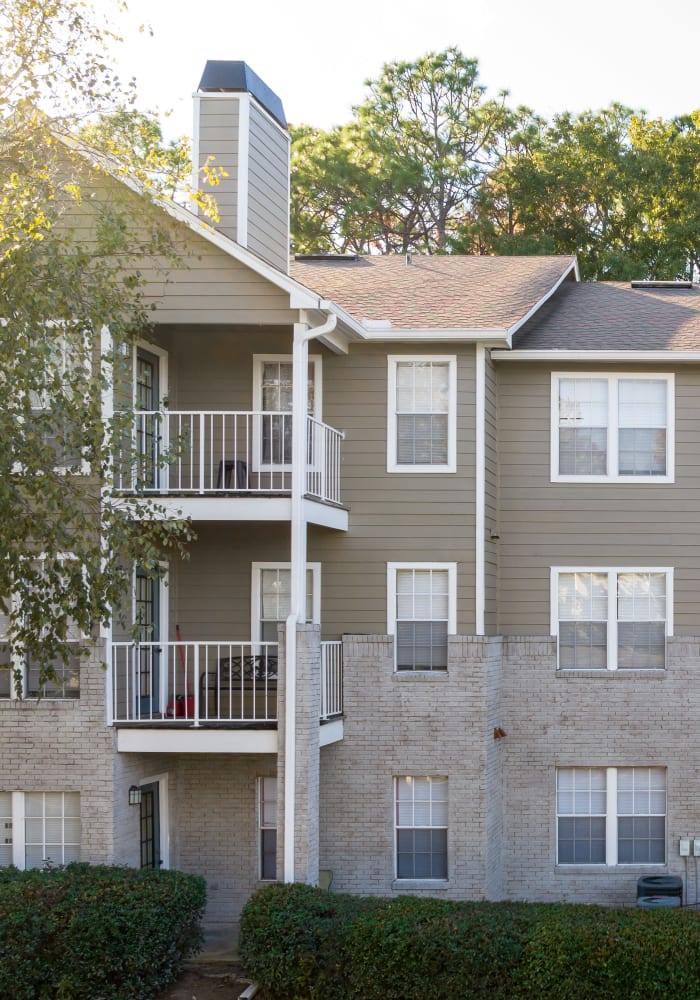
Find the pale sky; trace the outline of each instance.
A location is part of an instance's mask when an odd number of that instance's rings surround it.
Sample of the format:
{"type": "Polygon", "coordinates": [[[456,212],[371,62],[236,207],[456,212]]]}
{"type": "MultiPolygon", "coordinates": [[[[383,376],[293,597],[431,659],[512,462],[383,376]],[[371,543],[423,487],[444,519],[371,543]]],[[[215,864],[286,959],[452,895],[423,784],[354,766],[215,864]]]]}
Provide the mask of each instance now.
{"type": "Polygon", "coordinates": [[[123,77],[137,77],[141,107],[174,112],[165,125],[166,137],[192,133],[192,98],[207,59],[243,59],[281,97],[288,121],[326,128],[349,121],[352,106],[364,98],[364,79],[377,76],[384,62],[414,58],[455,44],[468,56],[478,58],[481,81],[490,97],[507,88],[511,104],[525,103],[547,118],[557,111],[606,107],[612,100],[645,110],[652,116],[671,117],[700,107],[699,49],[700,37],[700,6],[689,2],[673,9],[653,0],[583,0],[578,4],[545,0],[314,0],[182,0],[131,0],[128,14],[115,13],[114,0],[92,0],[97,9],[109,13],[125,42],[115,50],[115,62],[123,77]],[[138,32],[139,24],[148,25],[153,32],[138,32]]]}

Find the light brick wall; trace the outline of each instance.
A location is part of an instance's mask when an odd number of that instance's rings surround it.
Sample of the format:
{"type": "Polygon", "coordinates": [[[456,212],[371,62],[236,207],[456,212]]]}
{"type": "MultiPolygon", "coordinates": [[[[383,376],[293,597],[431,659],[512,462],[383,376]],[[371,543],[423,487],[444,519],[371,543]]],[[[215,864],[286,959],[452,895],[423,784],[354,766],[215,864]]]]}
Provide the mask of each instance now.
{"type": "MultiPolygon", "coordinates": [[[[700,835],[700,750],[695,739],[700,711],[700,639],[669,639],[667,671],[556,673],[556,640],[547,638],[511,637],[504,641],[503,724],[509,735],[503,742],[504,850],[504,884],[509,898],[634,904],[638,875],[649,873],[684,874],[684,865],[678,854],[678,838],[689,833],[700,835]],[[556,866],[556,809],[555,776],[557,766],[661,766],[667,768],[667,866],[622,866],[611,870],[556,866]]],[[[691,901],[694,901],[694,863],[691,859],[691,901]]]]}
{"type": "MultiPolygon", "coordinates": [[[[296,635],[297,652],[296,715],[296,750],[294,872],[295,881],[317,884],[319,867],[319,771],[320,763],[319,736],[321,701],[321,662],[320,629],[318,625],[307,624],[297,626],[296,635]]],[[[286,769],[285,738],[286,730],[286,670],[282,669],[278,685],[278,872],[281,880],[284,872],[284,784],[286,769]]],[[[280,629],[279,663],[285,663],[286,643],[284,629],[280,629]]]]}
{"type": "Polygon", "coordinates": [[[114,732],[105,726],[105,696],[104,643],[99,640],[81,665],[81,691],[79,700],[0,700],[0,791],[70,791],[80,793],[81,827],[81,859],[94,863],[110,862],[113,854],[114,807],[113,780],[114,732]]]}
{"type": "Polygon", "coordinates": [[[490,786],[499,769],[499,750],[492,747],[498,699],[499,642],[486,638],[450,638],[448,673],[421,674],[395,673],[393,665],[393,641],[389,636],[345,636],[344,641],[344,740],[321,750],[321,867],[333,870],[333,888],[339,891],[385,894],[410,890],[463,898],[482,898],[498,880],[500,814],[498,789],[490,786]],[[394,776],[447,775],[449,800],[448,859],[449,878],[446,883],[394,880],[394,776]]]}

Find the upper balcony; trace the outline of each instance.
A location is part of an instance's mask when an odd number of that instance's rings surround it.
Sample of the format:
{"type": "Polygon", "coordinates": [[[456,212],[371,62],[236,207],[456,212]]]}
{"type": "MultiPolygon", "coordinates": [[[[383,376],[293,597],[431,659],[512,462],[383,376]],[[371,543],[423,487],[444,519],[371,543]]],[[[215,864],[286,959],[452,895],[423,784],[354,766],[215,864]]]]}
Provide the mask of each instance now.
{"type": "MultiPolygon", "coordinates": [[[[291,516],[292,444],[292,414],[279,411],[190,411],[184,410],[134,410],[132,429],[115,461],[115,491],[126,496],[137,493],[148,498],[157,498],[159,506],[202,520],[289,520],[291,516]]],[[[305,517],[309,522],[347,531],[347,510],[341,506],[340,475],[342,433],[309,415],[307,419],[305,517]]]]}

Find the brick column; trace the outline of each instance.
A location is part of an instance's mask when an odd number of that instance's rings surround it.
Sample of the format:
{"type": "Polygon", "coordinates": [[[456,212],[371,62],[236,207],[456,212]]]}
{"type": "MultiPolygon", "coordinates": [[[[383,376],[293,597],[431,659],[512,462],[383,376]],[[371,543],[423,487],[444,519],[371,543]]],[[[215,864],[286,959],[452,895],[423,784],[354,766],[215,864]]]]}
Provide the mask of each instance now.
{"type": "MultiPolygon", "coordinates": [[[[317,884],[319,865],[319,776],[320,754],[319,742],[321,695],[321,661],[320,626],[306,624],[297,626],[296,689],[296,754],[294,858],[294,881],[317,884]]],[[[280,631],[279,660],[281,667],[278,683],[278,797],[277,860],[280,877],[284,871],[285,817],[284,799],[286,764],[285,755],[286,723],[286,645],[283,627],[280,631]]]]}

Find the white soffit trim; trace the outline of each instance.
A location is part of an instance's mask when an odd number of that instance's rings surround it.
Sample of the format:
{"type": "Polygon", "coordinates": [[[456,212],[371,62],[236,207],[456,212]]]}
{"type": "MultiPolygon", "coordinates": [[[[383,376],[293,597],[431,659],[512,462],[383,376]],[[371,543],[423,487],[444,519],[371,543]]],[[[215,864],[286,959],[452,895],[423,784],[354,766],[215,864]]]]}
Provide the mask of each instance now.
{"type": "Polygon", "coordinates": [[[555,293],[562,283],[566,280],[573,274],[576,282],[580,281],[577,259],[574,259],[557,280],[539,301],[519,320],[508,329],[508,346],[512,346],[512,339],[514,335],[549,299],[555,293]]]}
{"type": "Polygon", "coordinates": [[[615,350],[515,349],[510,351],[500,350],[492,350],[491,355],[493,361],[552,361],[566,363],[577,361],[590,363],[599,361],[604,362],[666,362],[670,364],[700,362],[700,351],[660,350],[615,350]]]}
{"type": "Polygon", "coordinates": [[[405,329],[378,330],[374,327],[369,327],[362,323],[362,333],[365,340],[372,342],[418,342],[433,343],[437,341],[448,342],[452,341],[473,342],[482,342],[504,344],[508,343],[508,331],[500,328],[478,329],[442,328],[405,329]]]}

